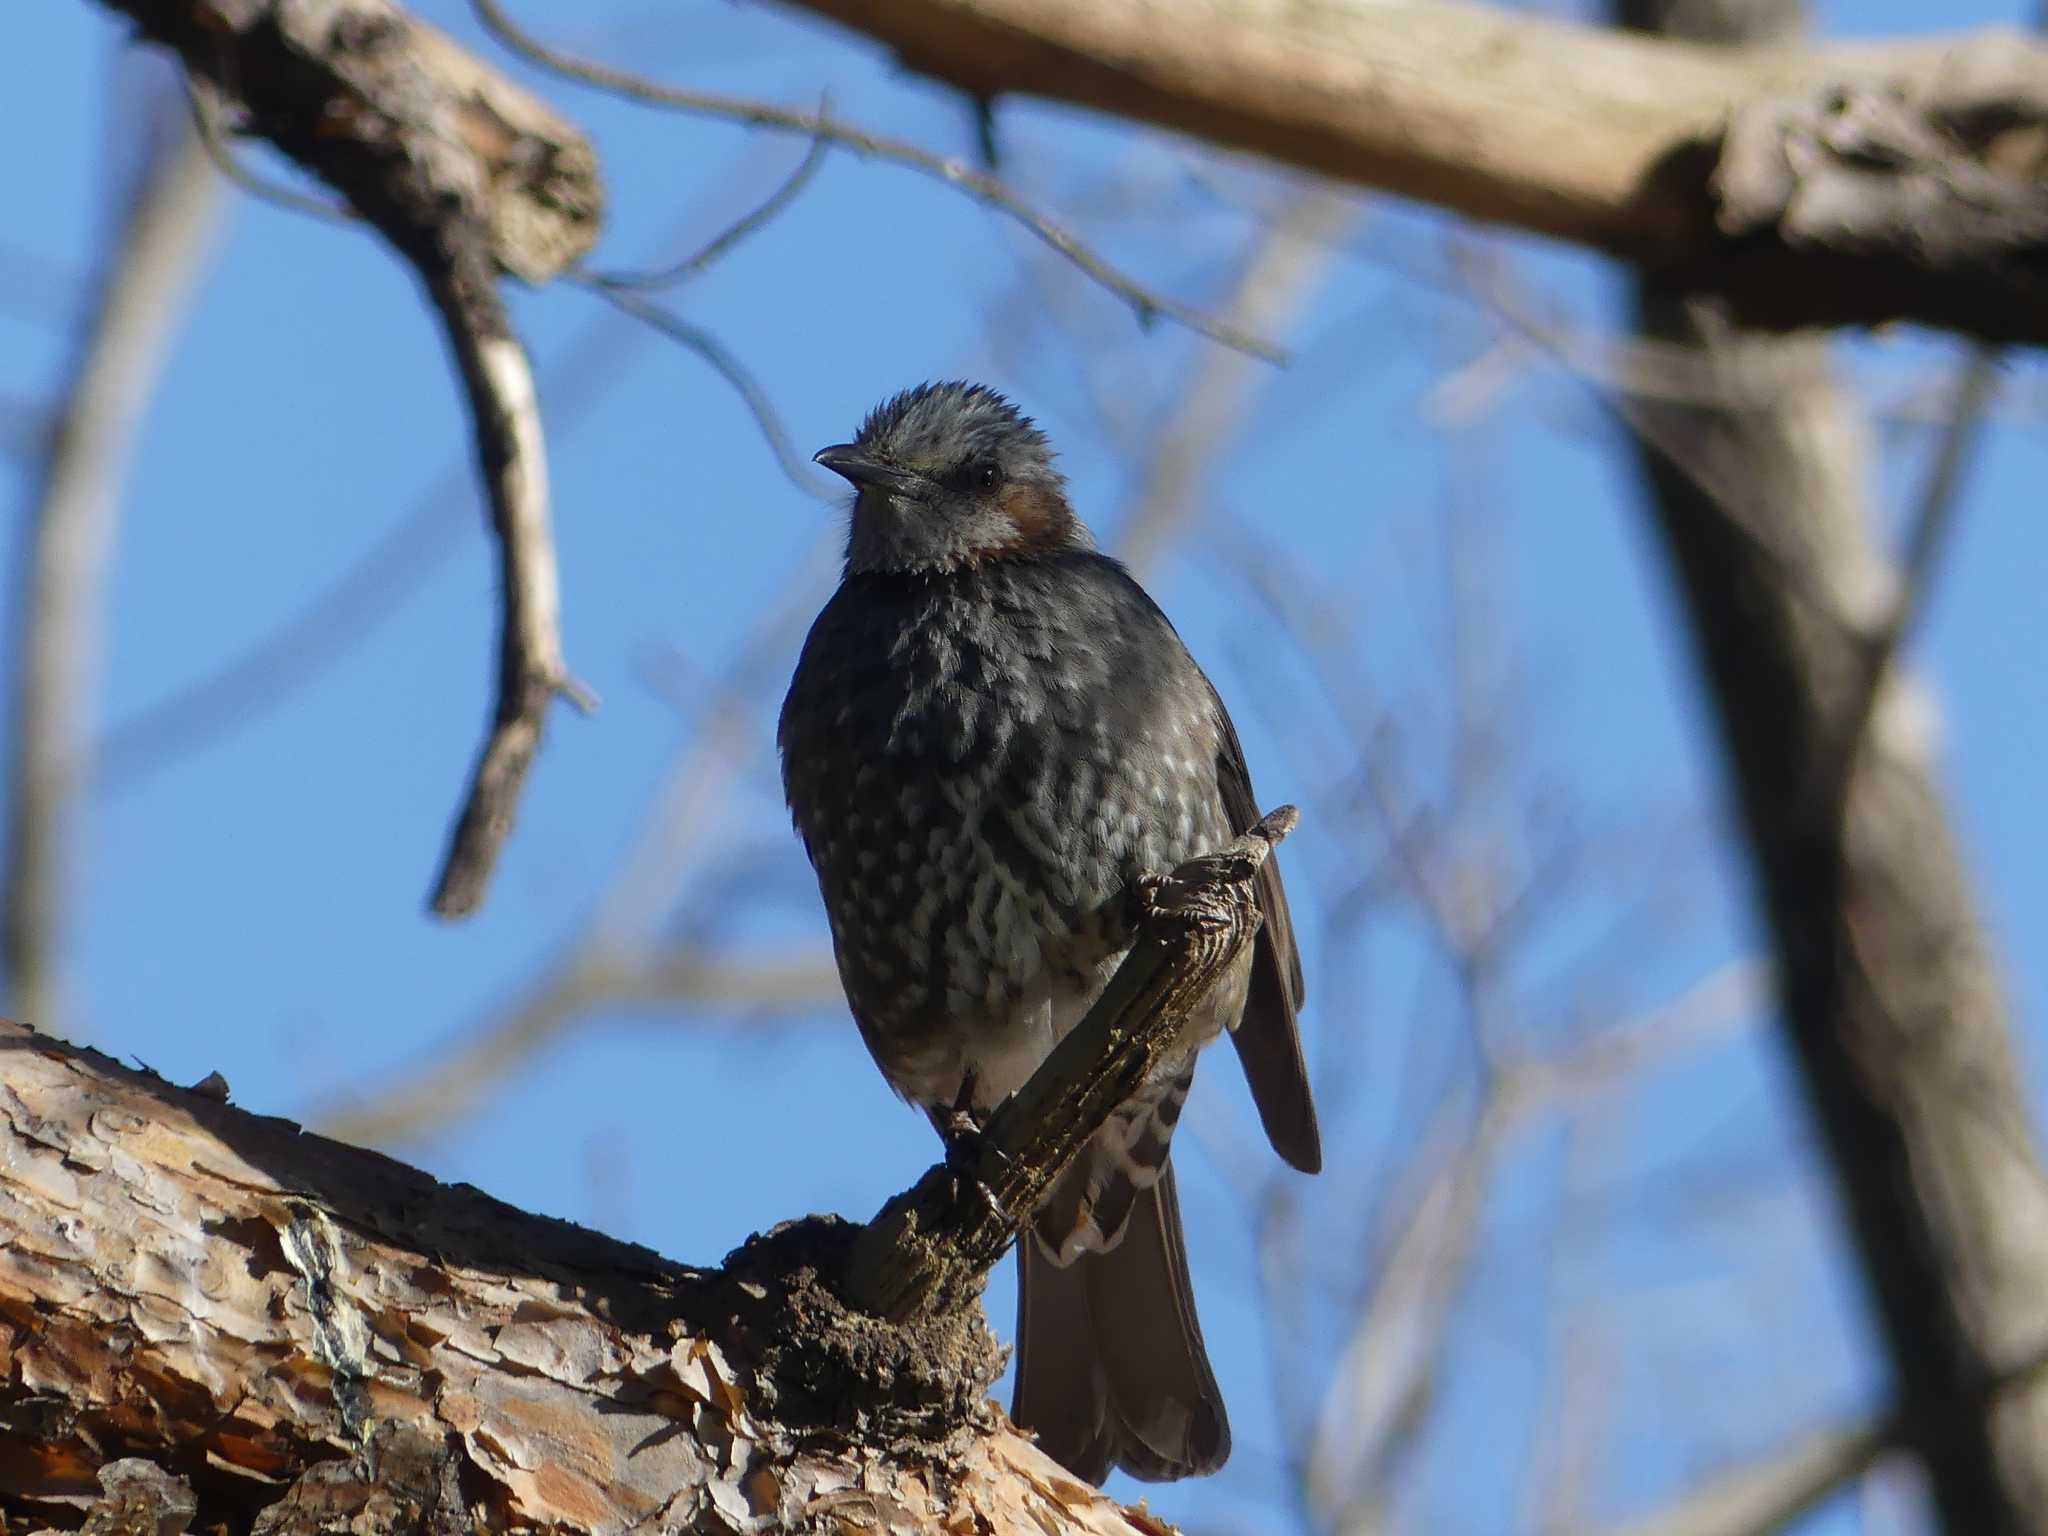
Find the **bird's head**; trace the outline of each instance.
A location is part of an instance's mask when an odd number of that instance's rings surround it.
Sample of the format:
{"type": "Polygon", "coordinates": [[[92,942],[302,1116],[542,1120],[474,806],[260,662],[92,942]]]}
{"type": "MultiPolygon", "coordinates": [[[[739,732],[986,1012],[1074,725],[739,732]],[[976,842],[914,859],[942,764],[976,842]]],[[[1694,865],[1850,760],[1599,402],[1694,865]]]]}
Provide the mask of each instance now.
{"type": "Polygon", "coordinates": [[[823,448],[814,459],[856,486],[847,545],[847,573],[949,571],[983,563],[1090,546],[1088,531],[1075,519],[1045,435],[1001,395],[983,386],[952,380],[903,391],[871,412],[852,442],[823,448]]]}

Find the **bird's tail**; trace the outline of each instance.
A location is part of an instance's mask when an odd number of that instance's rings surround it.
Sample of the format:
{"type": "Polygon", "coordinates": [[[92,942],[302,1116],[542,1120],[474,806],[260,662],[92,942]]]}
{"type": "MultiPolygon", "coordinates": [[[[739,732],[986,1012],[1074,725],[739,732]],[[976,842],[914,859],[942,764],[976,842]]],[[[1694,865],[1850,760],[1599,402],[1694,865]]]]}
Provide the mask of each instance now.
{"type": "Polygon", "coordinates": [[[1231,1439],[1224,1404],[1206,1354],[1192,1293],[1172,1168],[1164,1164],[1156,1181],[1135,1195],[1120,1242],[1106,1252],[1082,1253],[1062,1268],[1028,1230],[1020,1241],[1018,1352],[1012,1418],[1037,1434],[1041,1447],[1074,1474],[1098,1485],[1114,1465],[1147,1482],[1213,1473],[1228,1457],[1231,1439]]]}

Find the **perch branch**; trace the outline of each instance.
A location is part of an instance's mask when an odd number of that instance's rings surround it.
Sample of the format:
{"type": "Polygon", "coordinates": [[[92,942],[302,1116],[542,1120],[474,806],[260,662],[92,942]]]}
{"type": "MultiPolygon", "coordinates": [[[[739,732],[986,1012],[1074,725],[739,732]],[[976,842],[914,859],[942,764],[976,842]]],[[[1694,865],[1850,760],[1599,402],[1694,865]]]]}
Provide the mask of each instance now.
{"type": "Polygon", "coordinates": [[[861,1234],[848,1274],[847,1295],[870,1314],[898,1321],[962,1305],[974,1296],[1049,1188],[1111,1114],[1171,1060],[1191,1012],[1257,931],[1261,918],[1251,884],[1262,864],[1298,821],[1291,805],[1273,811],[1224,850],[1188,861],[1168,875],[1141,880],[1129,895],[1137,915],[1137,938],[1103,994],[1019,1091],[997,1107],[965,1161],[936,1164],[911,1190],[889,1202],[861,1234]]]}

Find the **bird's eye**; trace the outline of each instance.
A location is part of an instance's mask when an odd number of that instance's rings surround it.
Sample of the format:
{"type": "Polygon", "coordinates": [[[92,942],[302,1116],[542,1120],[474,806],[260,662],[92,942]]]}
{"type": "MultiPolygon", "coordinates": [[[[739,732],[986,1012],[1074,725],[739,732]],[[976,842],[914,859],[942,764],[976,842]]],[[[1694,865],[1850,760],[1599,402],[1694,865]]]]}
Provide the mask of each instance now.
{"type": "Polygon", "coordinates": [[[972,466],[969,473],[970,482],[975,489],[986,492],[995,488],[1000,478],[1000,469],[994,460],[983,460],[972,466]]]}

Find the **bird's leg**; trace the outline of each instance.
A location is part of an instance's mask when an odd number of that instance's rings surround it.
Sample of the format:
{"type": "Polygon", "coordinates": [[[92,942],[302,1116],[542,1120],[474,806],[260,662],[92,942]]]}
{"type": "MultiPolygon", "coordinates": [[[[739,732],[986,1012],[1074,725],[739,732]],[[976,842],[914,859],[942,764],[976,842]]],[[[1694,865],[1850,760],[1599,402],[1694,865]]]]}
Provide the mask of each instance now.
{"type": "Polygon", "coordinates": [[[979,1151],[985,1118],[973,1107],[978,1078],[971,1068],[965,1072],[956,1098],[950,1109],[931,1107],[929,1114],[946,1147],[947,1162],[958,1170],[970,1167],[979,1151]]]}
{"type": "Polygon", "coordinates": [[[977,1168],[983,1149],[983,1139],[986,1116],[973,1107],[977,1085],[976,1075],[970,1067],[965,1074],[951,1110],[931,1109],[930,1116],[946,1148],[946,1163],[956,1177],[972,1184],[985,1202],[1006,1223],[1010,1218],[994,1193],[978,1175],[977,1168]]]}

